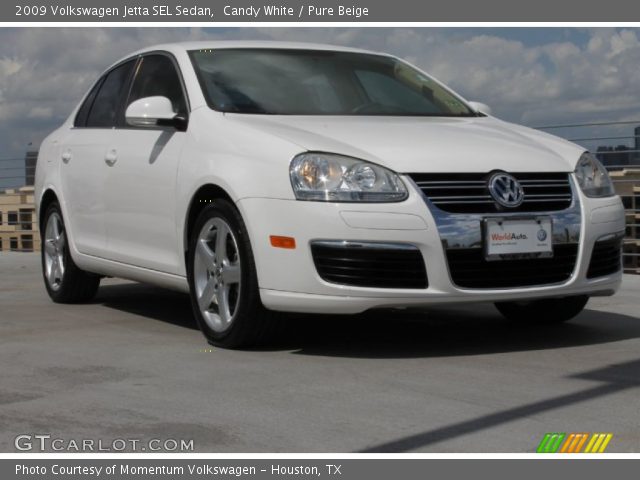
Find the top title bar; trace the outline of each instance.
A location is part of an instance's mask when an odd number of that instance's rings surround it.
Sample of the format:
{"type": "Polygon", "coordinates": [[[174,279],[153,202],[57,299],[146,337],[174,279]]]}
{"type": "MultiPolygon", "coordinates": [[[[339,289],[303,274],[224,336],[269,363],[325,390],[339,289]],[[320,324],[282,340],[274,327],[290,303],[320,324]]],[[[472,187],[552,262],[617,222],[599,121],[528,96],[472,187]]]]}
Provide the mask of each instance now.
{"type": "Polygon", "coordinates": [[[271,2],[262,0],[55,0],[15,0],[0,3],[0,23],[45,23],[49,22],[82,23],[112,22],[125,23],[208,23],[271,22],[334,23],[339,22],[362,23],[392,23],[483,22],[526,23],[530,22],[549,23],[612,23],[629,24],[640,21],[640,5],[626,0],[610,0],[606,2],[590,0],[579,2],[548,0],[525,1],[503,0],[449,0],[440,2],[420,0],[347,0],[343,1],[325,0],[283,0],[271,2]]]}

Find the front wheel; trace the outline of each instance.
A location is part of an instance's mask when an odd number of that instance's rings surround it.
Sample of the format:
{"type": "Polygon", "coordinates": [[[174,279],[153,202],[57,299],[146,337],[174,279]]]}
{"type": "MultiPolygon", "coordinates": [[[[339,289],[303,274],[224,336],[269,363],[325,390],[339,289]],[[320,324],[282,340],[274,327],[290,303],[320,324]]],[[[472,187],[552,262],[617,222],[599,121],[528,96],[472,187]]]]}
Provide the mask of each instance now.
{"type": "Polygon", "coordinates": [[[578,296],[574,296],[526,301],[504,302],[496,302],[495,305],[501,314],[508,319],[513,321],[546,324],[553,324],[565,322],[573,318],[583,310],[589,299],[588,295],[582,295],[578,296]]]}
{"type": "Polygon", "coordinates": [[[190,241],[188,256],[188,275],[192,305],[195,317],[204,335],[211,344],[227,348],[235,348],[263,343],[272,337],[281,320],[278,313],[267,310],[261,303],[255,265],[247,231],[239,212],[232,204],[224,200],[216,200],[202,211],[196,221],[190,241]]]}

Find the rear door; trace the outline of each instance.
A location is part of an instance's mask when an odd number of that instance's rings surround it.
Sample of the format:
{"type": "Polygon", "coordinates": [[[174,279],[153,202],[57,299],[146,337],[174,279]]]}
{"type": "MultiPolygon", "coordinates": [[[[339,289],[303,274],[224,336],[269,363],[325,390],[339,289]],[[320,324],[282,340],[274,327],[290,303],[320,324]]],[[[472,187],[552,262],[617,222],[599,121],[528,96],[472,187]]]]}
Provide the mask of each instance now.
{"type": "Polygon", "coordinates": [[[136,67],[130,93],[123,105],[121,123],[114,132],[109,151],[113,161],[108,173],[106,188],[106,225],[108,240],[108,258],[128,264],[169,273],[178,273],[182,260],[179,250],[176,223],[176,182],[178,165],[186,134],[171,127],[154,126],[148,127],[136,127],[125,124],[124,113],[128,105],[138,99],[153,96],[163,96],[169,98],[173,106],[174,112],[188,118],[187,100],[181,76],[176,63],[170,55],[162,53],[154,53],[143,56],[136,67]]]}
{"type": "Polygon", "coordinates": [[[68,216],[66,220],[77,249],[82,253],[97,256],[103,256],[106,248],[105,207],[105,194],[107,167],[105,161],[117,117],[117,110],[131,75],[135,61],[131,60],[113,68],[98,81],[84,101],[66,138],[62,140],[60,170],[64,200],[68,216]]]}

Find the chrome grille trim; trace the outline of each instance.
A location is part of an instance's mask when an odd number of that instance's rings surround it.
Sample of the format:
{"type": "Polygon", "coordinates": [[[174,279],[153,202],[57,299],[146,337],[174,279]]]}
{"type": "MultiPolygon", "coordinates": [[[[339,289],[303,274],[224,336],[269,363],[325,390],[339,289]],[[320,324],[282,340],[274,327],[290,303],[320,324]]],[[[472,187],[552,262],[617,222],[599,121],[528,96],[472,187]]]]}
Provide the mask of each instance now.
{"type": "Polygon", "coordinates": [[[488,213],[560,211],[570,208],[573,198],[569,173],[511,173],[521,185],[524,191],[524,199],[521,205],[516,208],[510,209],[498,206],[489,193],[487,182],[493,172],[486,173],[470,173],[466,174],[452,173],[422,174],[407,174],[432,205],[444,211],[452,213],[488,213]]]}

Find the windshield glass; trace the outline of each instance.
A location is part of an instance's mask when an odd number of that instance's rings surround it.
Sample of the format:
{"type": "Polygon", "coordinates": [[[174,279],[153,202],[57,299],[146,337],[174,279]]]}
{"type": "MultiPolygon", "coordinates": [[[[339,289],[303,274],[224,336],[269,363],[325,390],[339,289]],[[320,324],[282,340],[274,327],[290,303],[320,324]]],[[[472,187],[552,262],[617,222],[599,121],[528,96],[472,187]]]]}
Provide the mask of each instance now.
{"type": "Polygon", "coordinates": [[[339,115],[476,116],[465,103],[432,79],[403,62],[387,56],[346,52],[306,50],[260,49],[208,49],[190,52],[191,59],[210,107],[223,112],[290,115],[339,115]]]}

